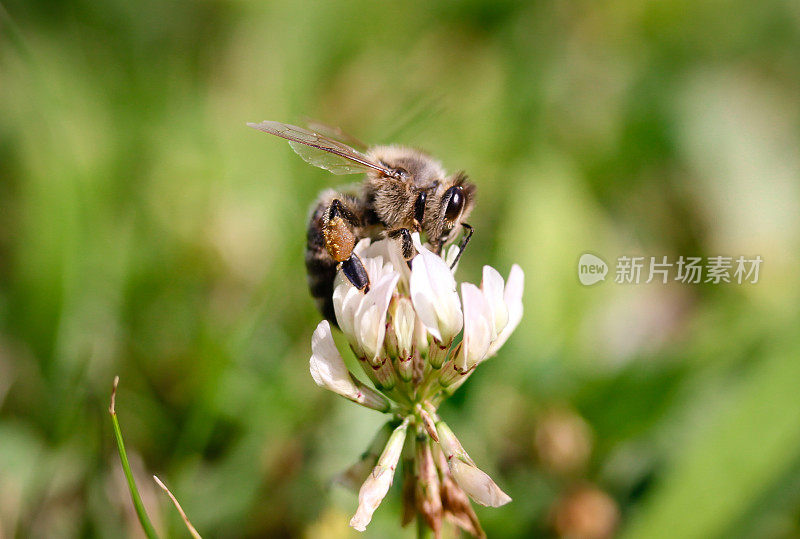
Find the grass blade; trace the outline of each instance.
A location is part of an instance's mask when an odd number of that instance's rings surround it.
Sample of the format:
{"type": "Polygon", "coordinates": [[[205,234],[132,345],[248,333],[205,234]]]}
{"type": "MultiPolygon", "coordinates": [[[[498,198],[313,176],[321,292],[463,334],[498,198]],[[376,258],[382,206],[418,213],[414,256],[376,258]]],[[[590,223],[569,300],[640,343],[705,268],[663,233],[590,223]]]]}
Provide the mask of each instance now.
{"type": "Polygon", "coordinates": [[[115,409],[115,399],[119,378],[115,376],[112,389],[111,400],[109,408],[117,444],[118,451],[131,495],[132,500],[140,523],[144,532],[148,539],[159,539],[149,519],[144,507],[133,476],[131,471],[115,409]]]}
{"type": "Polygon", "coordinates": [[[171,500],[182,518],[188,530],[194,539],[202,539],[200,535],[191,523],[188,518],[177,499],[160,479],[154,475],[153,478],[160,488],[164,490],[171,500]]]}

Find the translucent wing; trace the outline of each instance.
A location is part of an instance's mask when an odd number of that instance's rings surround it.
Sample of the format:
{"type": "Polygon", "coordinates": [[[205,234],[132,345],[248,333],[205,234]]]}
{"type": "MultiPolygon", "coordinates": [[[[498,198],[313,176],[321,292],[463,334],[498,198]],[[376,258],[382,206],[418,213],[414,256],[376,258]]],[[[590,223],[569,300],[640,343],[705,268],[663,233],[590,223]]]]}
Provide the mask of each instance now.
{"type": "Polygon", "coordinates": [[[368,145],[359,139],[346,132],[339,127],[331,126],[308,118],[304,118],[304,123],[308,129],[318,134],[325,136],[334,140],[342,142],[362,152],[366,151],[368,145]]]}
{"type": "Polygon", "coordinates": [[[368,168],[375,169],[390,177],[398,177],[397,172],[373,161],[362,153],[343,143],[306,129],[291,125],[273,121],[265,121],[257,124],[249,122],[247,125],[261,131],[287,139],[293,150],[308,163],[327,170],[335,174],[351,174],[363,172],[368,168]]]}
{"type": "Polygon", "coordinates": [[[304,160],[308,163],[327,170],[334,174],[340,175],[361,173],[368,169],[366,166],[357,161],[352,161],[328,149],[324,149],[291,140],[289,140],[289,144],[295,152],[304,160]]]}

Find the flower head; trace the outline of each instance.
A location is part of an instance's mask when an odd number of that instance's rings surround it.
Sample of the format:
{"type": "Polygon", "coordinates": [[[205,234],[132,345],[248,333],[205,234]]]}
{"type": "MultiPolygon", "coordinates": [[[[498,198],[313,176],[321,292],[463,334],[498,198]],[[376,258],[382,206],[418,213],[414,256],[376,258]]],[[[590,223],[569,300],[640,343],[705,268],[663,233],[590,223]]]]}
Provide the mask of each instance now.
{"type": "Polygon", "coordinates": [[[459,296],[452,266],[460,249],[452,246],[441,256],[423,243],[416,232],[411,237],[417,253],[408,265],[393,240],[361,240],[354,250],[363,263],[371,284],[368,293],[355,289],[340,272],[335,281],[332,299],[337,321],[366,376],[373,382],[374,390],[358,380],[348,370],[335,345],[328,321],[320,322],[312,339],[311,374],[317,384],[365,406],[393,414],[391,436],[377,436],[361,461],[340,476],[342,482],[352,486],[354,481],[363,480],[359,493],[359,507],[349,524],[363,532],[391,485],[402,452],[414,468],[404,476],[416,482],[404,491],[416,493],[416,507],[430,527],[438,531],[443,514],[451,518],[468,532],[480,531],[480,526],[466,496],[486,506],[500,506],[511,500],[486,473],[477,468],[448,426],[437,416],[436,407],[466,380],[480,363],[495,355],[521,321],[524,276],[520,267],[514,264],[506,281],[494,268],[484,266],[481,284],[461,283],[459,296]],[[409,427],[414,429],[415,436],[406,436],[409,427]]]}

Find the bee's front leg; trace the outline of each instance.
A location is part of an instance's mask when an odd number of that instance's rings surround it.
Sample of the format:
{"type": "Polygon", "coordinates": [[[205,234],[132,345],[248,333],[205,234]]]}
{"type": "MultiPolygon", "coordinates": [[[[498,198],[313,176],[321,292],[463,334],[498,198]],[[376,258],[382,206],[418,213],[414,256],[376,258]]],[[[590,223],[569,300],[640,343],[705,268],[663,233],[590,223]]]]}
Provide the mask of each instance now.
{"type": "Polygon", "coordinates": [[[352,228],[360,226],[356,215],[351,211],[338,199],[334,199],[326,213],[323,225],[323,233],[326,250],[335,261],[341,264],[342,271],[354,287],[368,293],[370,284],[369,277],[358,255],[353,252],[357,239],[357,237],[352,228]]]}
{"type": "Polygon", "coordinates": [[[461,257],[474,232],[474,228],[470,225],[462,222],[461,225],[465,230],[465,233],[463,237],[459,246],[459,250],[455,258],[455,259],[451,265],[451,269],[454,269],[461,257]]]}

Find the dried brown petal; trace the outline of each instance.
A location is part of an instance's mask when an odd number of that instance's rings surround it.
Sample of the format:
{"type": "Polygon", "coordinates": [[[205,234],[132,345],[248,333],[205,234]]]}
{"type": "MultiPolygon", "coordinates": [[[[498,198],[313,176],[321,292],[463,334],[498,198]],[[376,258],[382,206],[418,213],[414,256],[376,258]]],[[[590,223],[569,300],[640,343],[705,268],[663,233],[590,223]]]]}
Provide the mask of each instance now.
{"type": "Polygon", "coordinates": [[[403,512],[401,524],[404,528],[415,519],[417,509],[416,508],[415,488],[417,481],[414,471],[414,462],[404,457],[403,464],[403,477],[402,490],[403,512]]]}
{"type": "Polygon", "coordinates": [[[475,537],[482,538],[486,537],[485,533],[481,527],[477,516],[472,507],[468,496],[457,484],[450,473],[446,457],[437,444],[432,452],[438,468],[441,481],[440,488],[444,516],[455,525],[475,537]]]}
{"type": "Polygon", "coordinates": [[[466,494],[456,483],[449,474],[442,479],[441,486],[441,496],[444,513],[447,518],[458,527],[476,537],[485,538],[486,534],[481,527],[479,520],[466,494]]]}
{"type": "Polygon", "coordinates": [[[427,524],[434,532],[437,539],[440,537],[443,512],[440,490],[439,477],[433,458],[429,441],[425,438],[417,441],[415,459],[417,480],[416,485],[416,497],[417,509],[427,524]]]}

